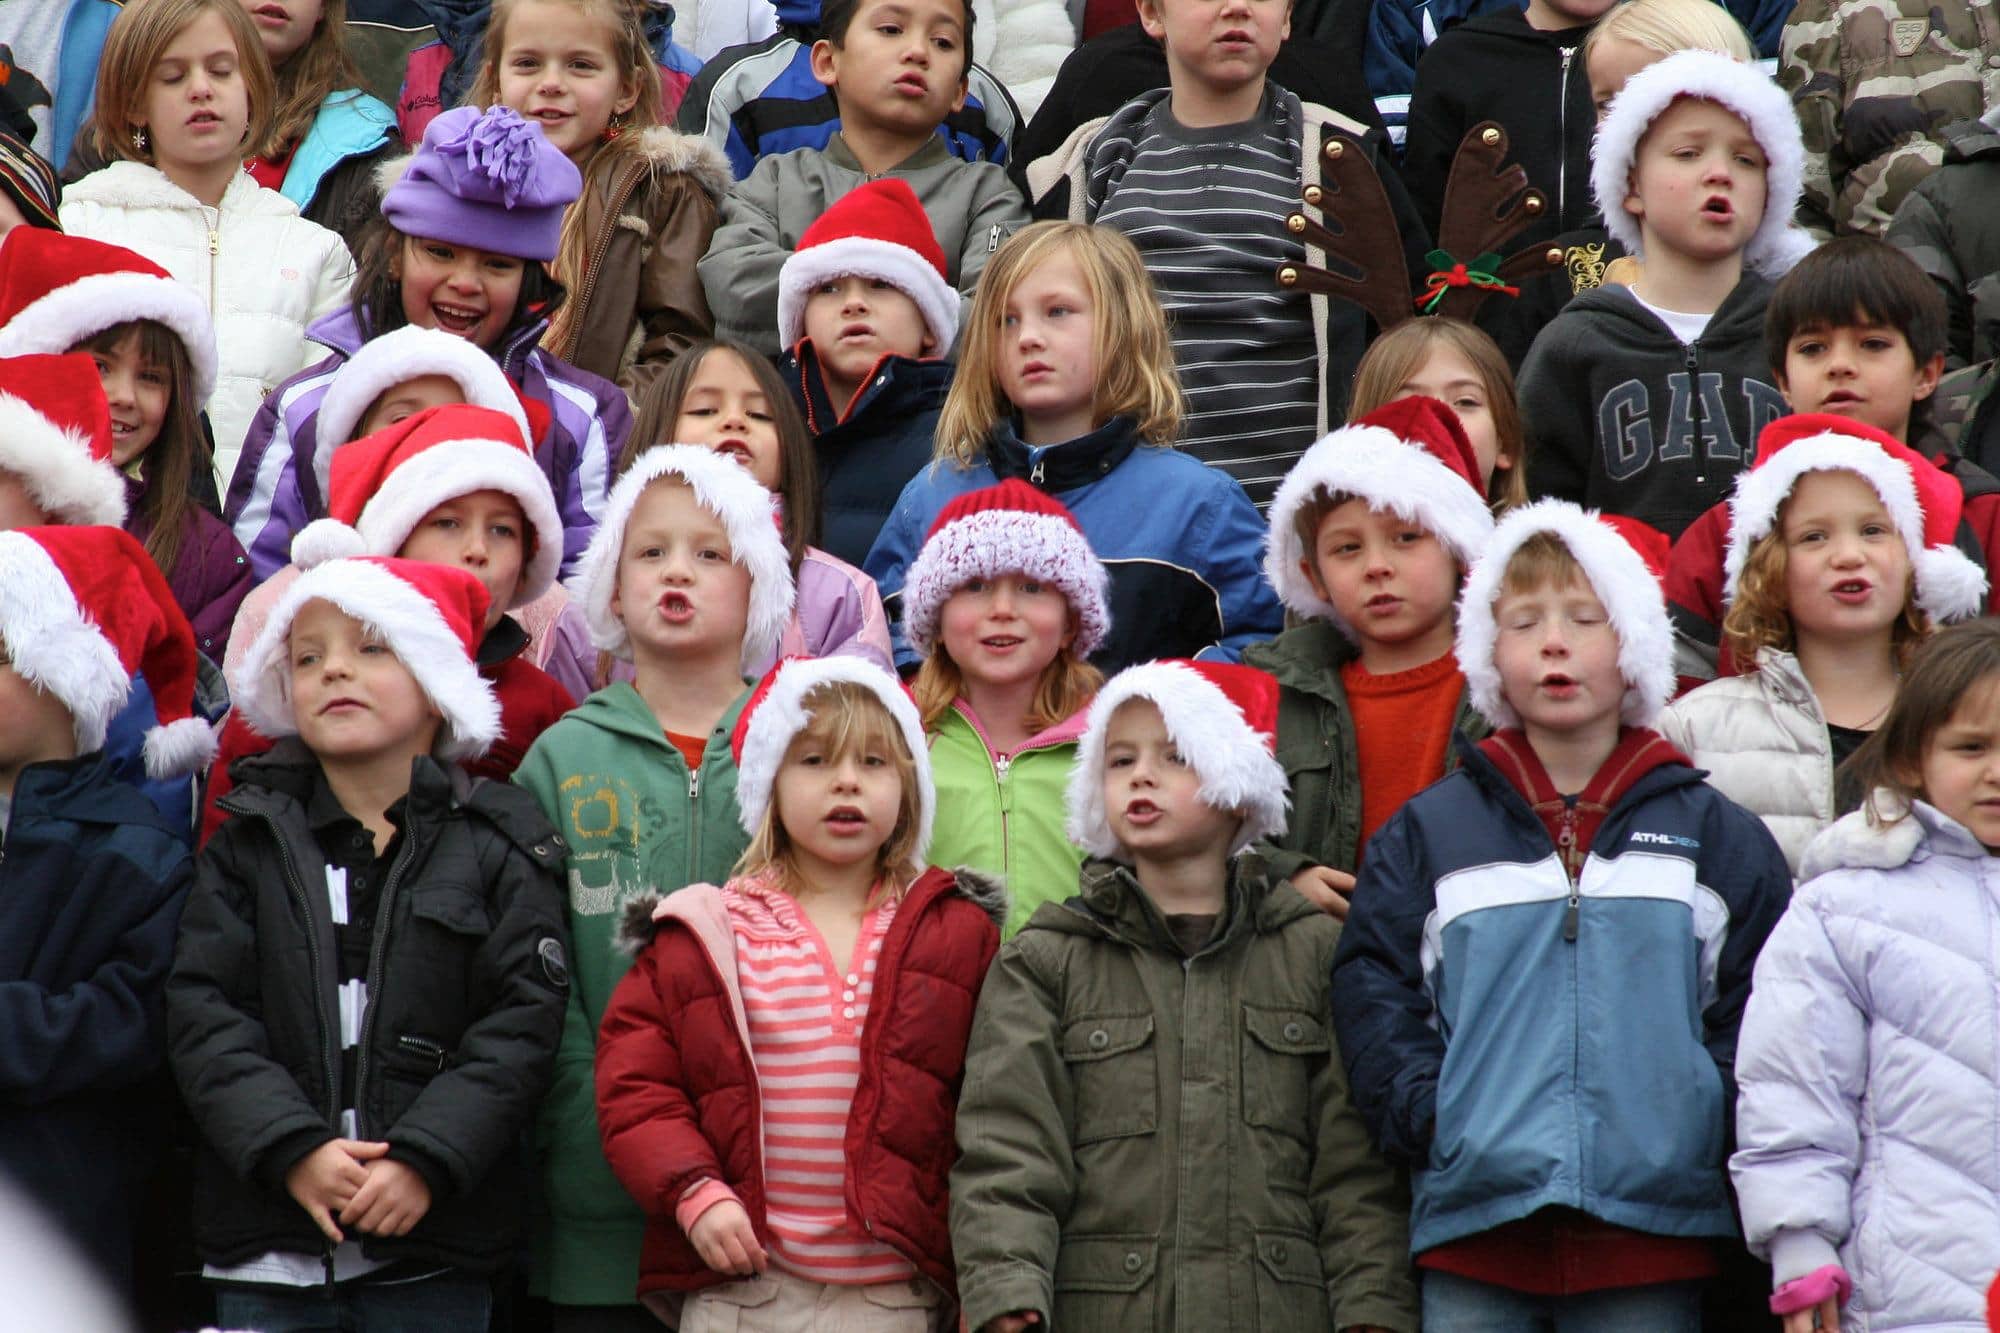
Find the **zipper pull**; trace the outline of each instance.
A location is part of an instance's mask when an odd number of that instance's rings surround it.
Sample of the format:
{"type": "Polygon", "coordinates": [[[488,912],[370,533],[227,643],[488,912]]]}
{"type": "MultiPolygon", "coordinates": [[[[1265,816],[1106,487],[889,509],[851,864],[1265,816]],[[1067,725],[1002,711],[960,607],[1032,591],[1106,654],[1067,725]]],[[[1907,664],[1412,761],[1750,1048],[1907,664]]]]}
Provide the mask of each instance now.
{"type": "Polygon", "coordinates": [[[1037,458],[1032,468],[1030,476],[1031,485],[1041,486],[1045,480],[1045,460],[1037,458]]]}
{"type": "MultiPolygon", "coordinates": [[[[1698,352],[1699,340],[1685,345],[1684,366],[1688,371],[1694,371],[1698,366],[1698,352]]],[[[1699,384],[1691,386],[1691,391],[1698,394],[1699,384]]]]}
{"type": "Polygon", "coordinates": [[[1566,942],[1574,943],[1578,940],[1580,907],[1580,895],[1573,884],[1568,898],[1564,918],[1563,937],[1566,942]]]}
{"type": "Polygon", "coordinates": [[[688,787],[688,796],[691,802],[699,799],[700,788],[700,777],[701,771],[699,767],[690,768],[688,787]]]}
{"type": "Polygon", "coordinates": [[[988,253],[990,254],[997,250],[1002,235],[1001,227],[996,224],[989,228],[988,243],[988,253]]]}
{"type": "Polygon", "coordinates": [[[997,780],[1003,784],[1006,780],[1011,762],[1011,756],[1000,756],[995,762],[997,780]]]}
{"type": "Polygon", "coordinates": [[[219,233],[212,228],[208,233],[208,245],[210,257],[219,256],[219,233]]]}

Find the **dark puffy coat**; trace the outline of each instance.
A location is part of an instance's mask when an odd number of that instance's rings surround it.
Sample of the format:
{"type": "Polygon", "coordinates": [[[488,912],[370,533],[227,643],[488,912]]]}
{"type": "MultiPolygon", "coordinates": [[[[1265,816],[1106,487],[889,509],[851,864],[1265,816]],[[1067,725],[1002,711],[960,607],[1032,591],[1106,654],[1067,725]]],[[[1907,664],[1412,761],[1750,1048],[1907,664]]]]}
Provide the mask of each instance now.
{"type": "MultiPolygon", "coordinates": [[[[207,508],[191,503],[186,510],[186,531],[173,569],[163,571],[177,604],[190,621],[198,650],[212,661],[221,661],[238,608],[253,586],[248,559],[232,530],[207,508]]],[[[125,529],[143,543],[150,534],[151,525],[137,516],[148,482],[127,480],[128,518],[125,529]]]]}
{"type": "Polygon", "coordinates": [[[1990,278],[2000,272],[2000,218],[1995,215],[1993,201],[2000,196],[2000,130],[1983,120],[1966,120],[1945,128],[1943,164],[1919,183],[1897,208],[1883,238],[1910,256],[1937,285],[1946,302],[1949,318],[1948,363],[1952,368],[1993,358],[1999,352],[1986,325],[2000,313],[2000,304],[1982,313],[1982,303],[2000,295],[1990,278]]]}
{"type": "MultiPolygon", "coordinates": [[[[628,906],[626,939],[641,950],[608,1004],[600,1030],[596,1071],[598,1113],[607,1158],[621,1182],[648,1214],[638,1291],[691,1291],[730,1280],[705,1264],[678,1225],[673,1210],[690,1185],[705,1177],[724,1181],[741,1199],[762,1244],[768,1247],[758,1086],[735,972],[734,941],[720,889],[694,885],[662,899],[644,898],[628,906]]],[[[948,1293],[956,1290],[947,1214],[947,1177],[954,1159],[953,1126],[976,998],[999,943],[997,887],[968,873],[931,869],[910,887],[883,941],[844,1146],[847,1204],[872,1235],[895,1249],[948,1293]]]]}
{"type": "MultiPolygon", "coordinates": [[[[368,1256],[494,1271],[516,1256],[528,1175],[518,1146],[548,1084],[568,990],[561,874],[567,848],[528,794],[507,784],[477,781],[424,757],[413,766],[400,851],[381,889],[354,1097],[360,1138],[388,1141],[391,1156],[419,1170],[432,1190],[432,1208],[406,1237],[363,1239],[368,1256]]],[[[340,1060],[334,931],[321,873],[324,861],[306,814],[317,763],[296,737],[235,765],[236,787],[222,803],[230,818],[204,850],[182,924],[168,992],[168,1036],[173,1070],[204,1140],[197,1176],[195,1240],[206,1261],[236,1264],[270,1250],[320,1254],[326,1244],[307,1214],[285,1193],[284,1174],[306,1153],[336,1136],[340,1060]]]]}

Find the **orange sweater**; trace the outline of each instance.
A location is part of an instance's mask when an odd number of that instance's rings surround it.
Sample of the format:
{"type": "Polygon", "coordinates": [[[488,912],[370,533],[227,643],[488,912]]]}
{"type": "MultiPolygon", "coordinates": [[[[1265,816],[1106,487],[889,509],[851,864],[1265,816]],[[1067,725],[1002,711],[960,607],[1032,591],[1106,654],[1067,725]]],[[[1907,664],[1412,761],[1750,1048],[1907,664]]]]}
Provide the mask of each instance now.
{"type": "Polygon", "coordinates": [[[1357,853],[1364,850],[1373,833],[1410,798],[1443,775],[1454,721],[1466,683],[1453,654],[1448,653],[1417,668],[1381,675],[1370,673],[1356,660],[1341,666],[1340,674],[1353,722],[1363,807],[1357,853]]]}

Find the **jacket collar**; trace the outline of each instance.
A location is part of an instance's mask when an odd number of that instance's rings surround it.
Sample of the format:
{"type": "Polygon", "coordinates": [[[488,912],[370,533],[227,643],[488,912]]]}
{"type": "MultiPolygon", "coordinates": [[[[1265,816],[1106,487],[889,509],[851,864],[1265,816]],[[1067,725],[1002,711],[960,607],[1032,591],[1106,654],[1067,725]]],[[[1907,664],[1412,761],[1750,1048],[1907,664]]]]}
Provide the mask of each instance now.
{"type": "MultiPolygon", "coordinates": [[[[923,145],[886,172],[869,179],[877,179],[886,176],[901,175],[944,164],[953,159],[942,135],[931,135],[923,145]]],[[[867,174],[840,132],[834,131],[823,151],[829,162],[842,169],[859,174],[867,174]]]]}
{"type": "Polygon", "coordinates": [[[928,405],[924,400],[940,401],[954,374],[953,364],[941,358],[921,359],[886,354],[875,365],[844,409],[832,402],[811,339],[803,338],[783,358],[782,369],[788,380],[796,386],[810,431],[819,438],[870,413],[905,415],[922,411],[928,405]]]}
{"type": "Polygon", "coordinates": [[[101,749],[69,759],[44,761],[28,765],[20,772],[6,816],[0,819],[0,834],[19,828],[24,817],[48,813],[74,823],[132,824],[141,823],[165,830],[166,826],[154,805],[131,786],[117,779],[115,768],[106,752],[101,749]]]}
{"type": "Polygon", "coordinates": [[[1335,703],[1345,702],[1345,692],[1339,676],[1340,668],[1359,657],[1359,650],[1349,638],[1326,620],[1308,620],[1285,631],[1276,638],[1250,647],[1245,653],[1245,661],[1270,673],[1283,687],[1335,703]]]}
{"type": "MultiPolygon", "coordinates": [[[[210,209],[155,167],[126,159],[112,162],[65,189],[65,194],[76,198],[100,200],[130,208],[145,208],[207,213],[210,209]]],[[[266,191],[246,173],[239,171],[231,178],[217,212],[296,215],[296,207],[273,191],[266,191]]]]}
{"type": "MultiPolygon", "coordinates": [[[[656,717],[631,682],[616,681],[586,698],[569,715],[611,734],[656,747],[664,753],[672,750],[656,717]]],[[[720,738],[722,745],[710,744],[707,755],[729,755],[728,739],[749,696],[749,681],[745,690],[725,712],[710,735],[711,741],[720,738]]]]}
{"type": "MultiPolygon", "coordinates": [[[[240,758],[230,768],[236,785],[221,801],[226,810],[275,816],[295,811],[302,817],[319,770],[318,760],[296,735],[279,738],[269,751],[240,758]]],[[[406,828],[413,828],[420,822],[432,822],[444,812],[464,804],[472,794],[472,781],[458,765],[447,765],[426,754],[413,760],[410,789],[405,799],[406,828]]]]}
{"type": "Polygon", "coordinates": [[[1032,448],[1021,441],[1011,420],[995,425],[987,443],[987,461],[999,480],[1018,476],[1050,494],[1073,490],[1104,478],[1141,445],[1132,417],[1119,416],[1092,432],[1058,445],[1032,448]]]}
{"type": "MultiPolygon", "coordinates": [[[[1649,736],[1665,747],[1666,753],[1648,758],[1643,769],[1624,781],[1603,789],[1611,813],[1673,788],[1700,783],[1707,773],[1694,767],[1668,743],[1648,728],[1626,728],[1614,757],[1624,753],[1633,736],[1649,736]]],[[[1492,757],[1489,749],[1507,733],[1502,733],[1478,742],[1461,734],[1453,739],[1463,770],[1494,800],[1525,821],[1540,823],[1523,791],[1492,757]]],[[[1595,792],[1606,775],[1602,769],[1585,792],[1595,792]]],[[[1512,732],[1522,750],[1528,749],[1521,732],[1512,732]]],[[[1537,758],[1535,768],[1545,774],[1537,758]]]]}
{"type": "MultiPolygon", "coordinates": [[[[1179,953],[1179,947],[1165,921],[1165,917],[1141,887],[1132,868],[1107,858],[1086,859],[1080,872],[1078,895],[1063,904],[1067,911],[1042,921],[1068,933],[1106,935],[1125,944],[1160,952],[1179,953]]],[[[1246,855],[1231,861],[1226,894],[1226,922],[1223,933],[1202,951],[1207,952],[1230,945],[1247,933],[1271,933],[1298,919],[1320,911],[1288,886],[1272,882],[1257,859],[1246,855]]]]}
{"type": "Polygon", "coordinates": [[[1838,869],[1892,870],[1935,853],[1983,860],[1990,854],[1965,827],[1925,802],[1915,801],[1906,806],[1886,790],[1877,790],[1863,806],[1835,821],[1813,838],[1801,860],[1799,884],[1838,869]],[[1871,806],[1877,813],[1877,819],[1869,819],[1871,806]]]}
{"type": "Polygon", "coordinates": [[[488,673],[517,656],[529,645],[530,637],[523,627],[510,615],[503,615],[481,640],[475,658],[475,663],[482,673],[488,673]]]}

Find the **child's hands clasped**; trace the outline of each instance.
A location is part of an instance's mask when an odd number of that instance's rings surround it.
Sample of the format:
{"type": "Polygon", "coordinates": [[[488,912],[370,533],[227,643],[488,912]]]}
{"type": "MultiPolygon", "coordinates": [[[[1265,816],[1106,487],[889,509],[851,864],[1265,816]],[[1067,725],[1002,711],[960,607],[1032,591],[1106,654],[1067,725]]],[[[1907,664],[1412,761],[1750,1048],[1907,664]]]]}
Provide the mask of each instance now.
{"type": "Polygon", "coordinates": [[[380,1236],[399,1236],[407,1234],[426,1214],[431,1204],[431,1196],[427,1183],[419,1172],[405,1164],[385,1157],[370,1163],[366,1169],[366,1179],[339,1215],[340,1221],[361,1231],[380,1236]]]}
{"type": "Polygon", "coordinates": [[[717,1272],[746,1276],[764,1273],[768,1267],[768,1256],[758,1241],[746,1210],[734,1200],[724,1200],[707,1208],[689,1229],[688,1236],[704,1263],[717,1272]]]}
{"type": "Polygon", "coordinates": [[[389,1144],[336,1138],[321,1145],[289,1168],[285,1180],[288,1193],[306,1211],[327,1238],[337,1244],[345,1239],[332,1214],[345,1210],[369,1179],[369,1163],[385,1157],[389,1144]]]}

